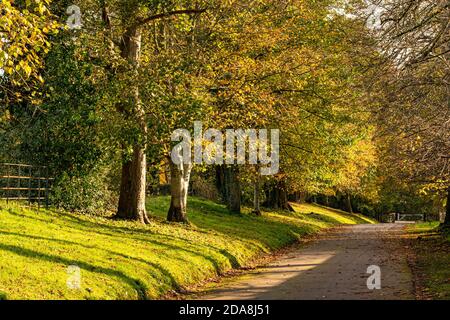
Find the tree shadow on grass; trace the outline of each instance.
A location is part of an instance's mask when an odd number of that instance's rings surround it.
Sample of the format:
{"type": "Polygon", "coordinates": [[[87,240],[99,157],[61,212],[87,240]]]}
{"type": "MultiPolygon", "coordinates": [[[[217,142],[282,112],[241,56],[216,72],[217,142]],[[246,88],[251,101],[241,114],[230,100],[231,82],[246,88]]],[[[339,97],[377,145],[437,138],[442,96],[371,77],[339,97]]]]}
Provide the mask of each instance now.
{"type": "MultiPolygon", "coordinates": [[[[213,203],[197,203],[194,198],[195,207],[191,208],[198,211],[190,217],[196,228],[191,231],[206,234],[216,233],[223,236],[238,239],[248,247],[252,247],[261,252],[277,249],[282,246],[296,241],[300,235],[308,233],[308,223],[304,221],[302,226],[285,221],[277,221],[261,217],[254,217],[246,215],[230,215],[225,207],[221,205],[213,203]]],[[[117,237],[117,231],[131,239],[151,243],[171,249],[182,250],[203,258],[211,262],[215,268],[216,274],[222,271],[217,261],[209,256],[201,253],[195,250],[190,250],[185,247],[177,246],[168,243],[177,239],[199,247],[209,248],[225,257],[233,267],[240,267],[241,265],[236,256],[229,251],[209,244],[193,243],[189,238],[152,232],[145,227],[139,228],[132,228],[120,226],[109,225],[106,223],[88,221],[81,217],[77,217],[67,213],[61,213],[61,215],[74,222],[76,227],[83,226],[89,230],[98,234],[103,234],[108,236],[117,237]],[[154,237],[162,239],[167,239],[161,242],[154,239],[154,237]],[[114,233],[103,232],[103,230],[113,231],[114,233]]]]}
{"type": "Polygon", "coordinates": [[[339,220],[330,216],[319,214],[312,212],[313,213],[306,214],[306,216],[315,220],[316,220],[336,225],[342,224],[339,220]]]}
{"type": "MultiPolygon", "coordinates": [[[[217,274],[219,274],[223,271],[218,262],[214,259],[207,255],[203,254],[198,251],[187,249],[186,247],[178,246],[165,242],[161,242],[151,238],[152,237],[165,238],[169,241],[173,241],[175,238],[189,243],[191,240],[186,238],[154,233],[150,230],[117,226],[111,226],[106,223],[94,222],[75,216],[72,214],[62,212],[58,214],[65,218],[65,220],[73,224],[73,228],[80,229],[80,226],[85,227],[87,231],[93,232],[99,234],[116,238],[120,235],[116,233],[120,233],[124,235],[128,238],[146,243],[150,243],[170,249],[181,250],[203,258],[212,264],[217,274]],[[99,228],[113,232],[114,233],[105,232],[99,228]],[[140,234],[144,237],[139,237],[140,234]]],[[[241,266],[236,257],[226,250],[209,245],[199,243],[195,243],[194,245],[211,249],[216,252],[224,256],[229,262],[231,266],[236,267],[241,266]]],[[[208,233],[207,230],[198,229],[192,231],[203,233],[208,233]]],[[[243,222],[236,221],[236,228],[241,228],[243,222]]],[[[18,214],[23,217],[31,219],[35,219],[36,218],[18,214]]],[[[256,246],[255,242],[248,245],[256,246]]],[[[49,222],[42,219],[38,219],[47,223],[49,222]]],[[[228,236],[231,233],[224,233],[228,236]]],[[[240,241],[245,241],[245,238],[240,241]]],[[[258,240],[256,239],[248,239],[251,240],[258,240]]]]}
{"type": "MultiPolygon", "coordinates": [[[[131,260],[139,262],[154,268],[166,277],[170,282],[171,287],[176,290],[180,290],[181,287],[169,271],[168,271],[160,265],[143,258],[137,257],[111,250],[95,245],[86,245],[78,242],[61,239],[52,238],[33,235],[23,234],[12,232],[8,232],[0,230],[0,234],[9,235],[15,237],[19,237],[36,240],[50,241],[83,248],[90,250],[100,250],[112,255],[118,256],[127,260],[131,260]]],[[[217,261],[211,257],[193,250],[190,250],[182,247],[147,239],[133,239],[146,244],[150,243],[165,247],[166,249],[181,250],[200,257],[211,262],[217,275],[220,274],[222,269],[217,261]]],[[[230,260],[230,264],[234,266],[239,265],[235,257],[223,250],[218,250],[215,248],[218,252],[230,260]]],[[[171,255],[169,259],[179,260],[181,264],[189,262],[184,259],[171,255]]],[[[170,250],[166,250],[168,253],[170,250]]]]}
{"type": "MultiPolygon", "coordinates": [[[[66,223],[61,223],[61,221],[55,221],[55,223],[62,224],[67,228],[71,228],[80,231],[91,232],[100,235],[110,237],[116,240],[121,237],[124,237],[134,241],[138,241],[144,244],[152,244],[163,247],[170,250],[164,251],[167,253],[171,250],[184,251],[209,261],[212,265],[216,273],[219,274],[223,271],[217,260],[196,250],[192,250],[188,249],[184,246],[179,246],[168,243],[174,241],[174,239],[179,239],[189,243],[189,240],[183,238],[154,233],[149,230],[142,230],[124,227],[114,226],[110,226],[106,224],[89,221],[66,213],[61,213],[61,216],[70,220],[70,226],[66,223]],[[166,238],[168,242],[162,242],[151,238],[155,237],[162,238],[166,238]],[[110,232],[105,232],[104,230],[112,231],[110,232]]],[[[212,249],[216,252],[226,257],[232,266],[237,260],[233,255],[221,249],[199,243],[193,245],[212,249]]],[[[18,213],[10,213],[24,219],[37,220],[46,223],[50,223],[47,220],[18,213]]],[[[187,261],[178,258],[172,255],[171,259],[181,260],[183,264],[187,261]]],[[[178,283],[175,287],[175,288],[179,288],[178,283]]],[[[50,237],[46,240],[52,240],[50,237]]],[[[71,244],[77,244],[75,241],[71,244]]],[[[67,240],[59,240],[63,242],[67,240]]],[[[172,283],[175,283],[173,279],[172,283]]]]}
{"type": "Polygon", "coordinates": [[[342,216],[356,223],[357,224],[367,224],[371,220],[367,217],[366,219],[363,215],[359,216],[358,214],[354,213],[353,214],[342,210],[330,207],[327,207],[319,204],[315,204],[317,207],[333,212],[342,216]]]}
{"type": "MultiPolygon", "coordinates": [[[[225,206],[214,203],[206,203],[200,202],[195,198],[190,204],[194,210],[197,209],[196,214],[192,214],[191,219],[198,229],[193,229],[192,232],[206,233],[215,232],[230,237],[235,237],[251,246],[259,247],[260,250],[266,250],[265,246],[271,249],[278,248],[271,246],[271,240],[278,238],[281,233],[286,234],[292,232],[299,233],[301,227],[292,223],[270,220],[263,217],[253,217],[245,215],[232,215],[228,213],[225,206]]],[[[63,223],[58,220],[52,221],[58,224],[70,223],[76,229],[82,229],[79,227],[84,227],[89,231],[108,236],[117,237],[117,232],[128,235],[133,234],[140,234],[146,236],[156,235],[160,237],[165,235],[155,233],[144,226],[142,227],[133,228],[108,224],[112,221],[107,220],[104,222],[97,221],[95,222],[87,220],[85,217],[63,212],[53,212],[57,217],[64,218],[63,223]],[[114,232],[109,234],[108,230],[114,232]]],[[[47,220],[11,212],[13,214],[23,217],[39,220],[46,223],[51,222],[47,220]]],[[[191,241],[189,239],[173,235],[169,237],[173,239],[177,238],[184,241],[191,241]]]]}
{"type": "Polygon", "coordinates": [[[231,254],[226,250],[223,249],[218,251],[227,258],[230,263],[230,264],[232,267],[233,268],[237,268],[241,267],[241,263],[236,259],[236,257],[231,254]]]}
{"type": "MultiPolygon", "coordinates": [[[[301,225],[286,221],[278,221],[262,217],[254,217],[246,215],[229,215],[225,206],[213,203],[205,202],[192,198],[190,205],[195,213],[190,216],[197,228],[191,231],[208,234],[212,232],[225,236],[224,242],[228,238],[237,239],[246,246],[254,248],[253,251],[267,252],[293,242],[302,234],[307,233],[306,226],[307,222],[301,225]]],[[[35,219],[47,223],[53,223],[79,231],[90,232],[116,239],[122,237],[135,241],[140,241],[144,243],[150,243],[172,250],[181,250],[210,261],[217,274],[222,271],[219,261],[195,248],[189,249],[184,246],[170,244],[177,239],[195,247],[202,247],[207,248],[225,257],[233,268],[241,266],[236,256],[228,250],[209,244],[199,242],[195,243],[188,237],[156,233],[146,227],[139,226],[135,228],[123,226],[111,225],[111,221],[90,221],[86,217],[62,212],[55,212],[51,213],[55,219],[44,220],[38,216],[30,216],[10,212],[24,218],[35,219]],[[161,241],[154,240],[159,237],[161,241]]]]}
{"type": "Polygon", "coordinates": [[[148,299],[147,293],[148,289],[144,283],[138,279],[129,276],[122,272],[115,270],[103,267],[98,266],[82,261],[71,259],[69,259],[32,250],[16,246],[1,244],[0,242],[0,250],[8,251],[14,254],[29,258],[38,259],[45,261],[64,264],[68,266],[71,265],[75,265],[79,267],[84,270],[96,273],[103,274],[110,276],[115,277],[124,282],[134,289],[135,289],[140,299],[148,299]]]}

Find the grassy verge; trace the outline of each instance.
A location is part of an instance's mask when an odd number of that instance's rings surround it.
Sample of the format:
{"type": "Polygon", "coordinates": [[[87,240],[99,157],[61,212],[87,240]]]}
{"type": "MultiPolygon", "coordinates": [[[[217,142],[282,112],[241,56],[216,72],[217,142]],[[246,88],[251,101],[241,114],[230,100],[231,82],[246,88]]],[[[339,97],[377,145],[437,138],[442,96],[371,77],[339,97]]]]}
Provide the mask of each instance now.
{"type": "Polygon", "coordinates": [[[85,216],[49,210],[33,211],[14,205],[0,204],[0,299],[154,299],[172,290],[177,290],[237,267],[244,265],[255,256],[270,252],[287,245],[301,237],[338,224],[351,224],[372,222],[363,217],[312,205],[295,205],[296,213],[274,212],[264,212],[263,217],[255,217],[245,212],[240,216],[230,215],[222,205],[191,197],[188,207],[192,226],[168,224],[164,220],[169,201],[166,196],[148,199],[148,207],[155,220],[151,225],[143,226],[132,222],[116,221],[106,218],[85,216]],[[81,271],[81,289],[69,289],[67,285],[67,268],[72,265],[78,266],[81,271]]]}
{"type": "Polygon", "coordinates": [[[450,300],[450,233],[443,234],[437,231],[439,223],[433,222],[431,223],[421,223],[410,226],[408,232],[415,237],[411,244],[415,254],[415,263],[414,270],[417,275],[419,290],[419,297],[425,299],[437,299],[450,300]]]}

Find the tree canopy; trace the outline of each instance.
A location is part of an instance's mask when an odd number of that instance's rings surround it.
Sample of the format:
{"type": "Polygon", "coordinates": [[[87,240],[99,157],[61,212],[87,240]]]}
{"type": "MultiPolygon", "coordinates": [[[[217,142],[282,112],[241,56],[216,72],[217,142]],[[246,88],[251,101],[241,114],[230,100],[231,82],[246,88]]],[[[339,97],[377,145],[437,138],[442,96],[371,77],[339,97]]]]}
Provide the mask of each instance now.
{"type": "Polygon", "coordinates": [[[449,184],[449,123],[448,4],[444,1],[367,1],[241,0],[219,1],[78,0],[80,24],[73,28],[66,24],[73,12],[68,1],[9,0],[0,2],[0,125],[0,159],[49,165],[55,174],[54,204],[79,210],[101,207],[115,208],[116,217],[149,223],[151,215],[146,213],[146,196],[156,186],[171,182],[172,203],[167,219],[187,222],[186,198],[192,189],[191,176],[211,182],[234,211],[239,212],[241,201],[258,209],[260,203],[288,208],[287,201],[302,195],[311,198],[335,198],[338,205],[375,215],[404,194],[410,195],[412,204],[420,200],[428,210],[441,210],[449,184]],[[171,136],[176,129],[193,130],[195,121],[202,121],[203,129],[278,129],[280,133],[280,163],[277,175],[261,178],[256,165],[174,165],[170,159],[173,142],[171,136]],[[399,186],[390,199],[386,191],[388,185],[399,186]],[[379,23],[368,23],[368,17],[374,17],[379,23]]]}

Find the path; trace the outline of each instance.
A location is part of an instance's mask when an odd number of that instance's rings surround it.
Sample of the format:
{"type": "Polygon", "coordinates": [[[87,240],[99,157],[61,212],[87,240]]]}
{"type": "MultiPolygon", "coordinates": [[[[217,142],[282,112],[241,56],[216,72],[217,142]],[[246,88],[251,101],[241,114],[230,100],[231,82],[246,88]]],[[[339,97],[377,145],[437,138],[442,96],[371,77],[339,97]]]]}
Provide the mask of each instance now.
{"type": "Polygon", "coordinates": [[[400,237],[405,231],[403,224],[375,224],[369,225],[344,226],[332,230],[319,236],[317,240],[305,246],[294,249],[269,265],[257,269],[254,273],[228,283],[198,298],[202,299],[228,299],[232,300],[251,299],[401,299],[414,299],[412,277],[407,262],[407,251],[400,237]],[[369,290],[366,283],[369,276],[366,272],[369,265],[378,265],[381,269],[381,290],[369,290]]]}

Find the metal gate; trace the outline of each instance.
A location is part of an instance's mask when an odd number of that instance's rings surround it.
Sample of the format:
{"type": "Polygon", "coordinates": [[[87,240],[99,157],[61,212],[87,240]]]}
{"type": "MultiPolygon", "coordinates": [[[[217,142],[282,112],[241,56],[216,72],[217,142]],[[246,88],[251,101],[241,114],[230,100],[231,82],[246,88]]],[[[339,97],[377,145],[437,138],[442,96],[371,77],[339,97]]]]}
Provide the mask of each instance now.
{"type": "Polygon", "coordinates": [[[423,214],[403,214],[397,213],[396,221],[411,222],[420,221],[424,221],[425,218],[423,214]]]}
{"type": "Polygon", "coordinates": [[[43,166],[36,166],[23,164],[1,163],[0,166],[0,199],[7,201],[7,204],[10,200],[27,201],[29,206],[33,203],[37,203],[39,210],[42,204],[45,204],[47,209],[49,205],[49,199],[50,183],[53,179],[49,178],[49,171],[47,167],[43,166]]]}

